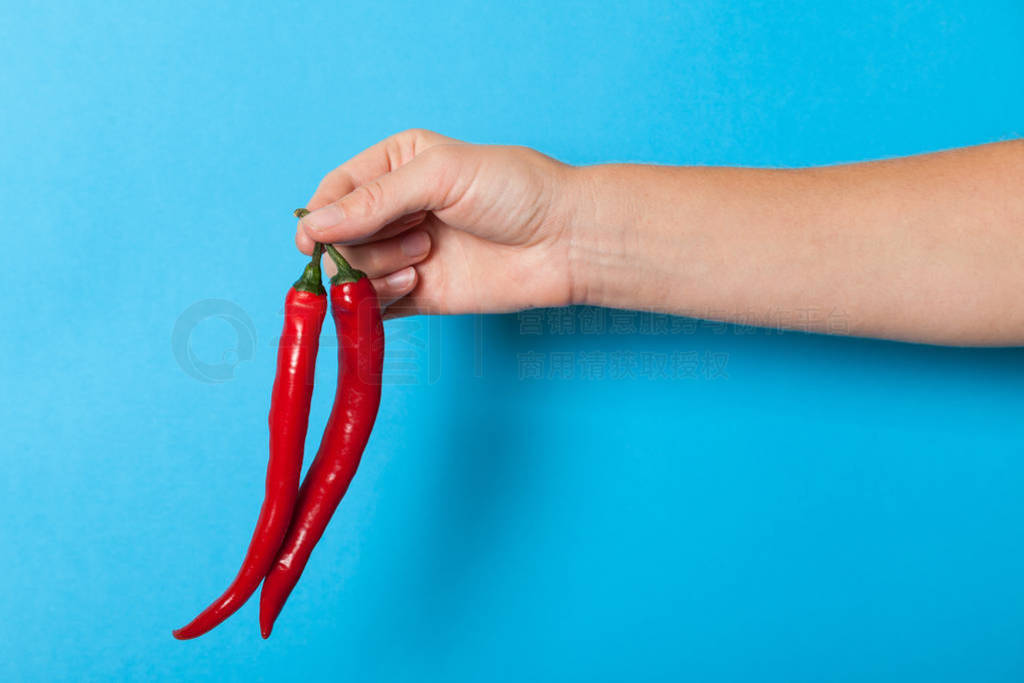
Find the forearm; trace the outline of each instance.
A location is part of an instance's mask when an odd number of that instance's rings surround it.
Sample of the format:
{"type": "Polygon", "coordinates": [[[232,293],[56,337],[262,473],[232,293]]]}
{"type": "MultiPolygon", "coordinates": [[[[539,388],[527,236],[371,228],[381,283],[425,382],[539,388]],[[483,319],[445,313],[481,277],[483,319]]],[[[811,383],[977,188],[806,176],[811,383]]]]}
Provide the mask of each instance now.
{"type": "Polygon", "coordinates": [[[573,298],[577,302],[611,307],[651,309],[699,317],[833,332],[826,321],[841,317],[848,334],[945,344],[1024,345],[1024,140],[893,160],[809,169],[789,170],[611,165],[574,170],[579,202],[570,223],[573,298]]]}

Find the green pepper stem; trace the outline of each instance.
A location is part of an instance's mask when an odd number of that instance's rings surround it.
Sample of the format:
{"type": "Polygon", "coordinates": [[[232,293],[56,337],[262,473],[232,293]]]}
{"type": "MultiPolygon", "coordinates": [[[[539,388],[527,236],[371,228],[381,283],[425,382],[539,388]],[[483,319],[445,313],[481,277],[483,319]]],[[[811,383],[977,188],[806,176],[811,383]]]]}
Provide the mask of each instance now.
{"type": "Polygon", "coordinates": [[[293,288],[299,291],[309,292],[317,295],[321,295],[325,294],[325,290],[322,284],[321,268],[320,263],[323,251],[323,244],[317,243],[314,248],[310,262],[306,266],[301,277],[294,283],[293,288]]]}
{"type": "MultiPolygon", "coordinates": [[[[317,243],[317,247],[325,247],[327,252],[337,267],[338,273],[331,278],[331,284],[337,284],[355,282],[367,276],[363,271],[353,268],[334,246],[330,244],[323,244],[317,243]]],[[[309,214],[311,212],[304,208],[299,208],[294,210],[293,214],[300,219],[309,214]]]]}
{"type": "Polygon", "coordinates": [[[337,274],[331,278],[331,284],[337,284],[355,282],[363,278],[367,277],[365,273],[352,267],[348,262],[333,245],[328,243],[325,247],[329,255],[334,262],[338,270],[337,274]]]}
{"type": "MultiPolygon", "coordinates": [[[[316,295],[325,295],[325,290],[322,284],[321,262],[324,245],[318,242],[315,244],[310,263],[306,266],[302,275],[299,280],[294,283],[293,288],[299,291],[303,291],[312,293],[316,295]]],[[[306,208],[295,209],[293,213],[296,217],[300,218],[309,213],[306,208]]]]}
{"type": "Polygon", "coordinates": [[[321,279],[321,261],[324,250],[324,246],[322,243],[316,242],[311,257],[311,261],[310,265],[312,266],[318,281],[321,279]]]}

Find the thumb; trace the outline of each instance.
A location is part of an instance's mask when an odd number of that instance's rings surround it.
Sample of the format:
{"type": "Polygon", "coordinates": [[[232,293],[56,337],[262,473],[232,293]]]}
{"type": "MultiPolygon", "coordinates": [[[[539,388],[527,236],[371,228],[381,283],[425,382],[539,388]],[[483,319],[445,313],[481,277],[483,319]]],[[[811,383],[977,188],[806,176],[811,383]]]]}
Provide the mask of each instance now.
{"type": "Polygon", "coordinates": [[[304,216],[301,220],[301,225],[310,238],[318,242],[345,243],[366,240],[386,225],[408,214],[426,210],[440,210],[454,202],[459,176],[459,155],[457,150],[442,152],[442,146],[426,150],[401,167],[362,185],[343,197],[304,216]]]}

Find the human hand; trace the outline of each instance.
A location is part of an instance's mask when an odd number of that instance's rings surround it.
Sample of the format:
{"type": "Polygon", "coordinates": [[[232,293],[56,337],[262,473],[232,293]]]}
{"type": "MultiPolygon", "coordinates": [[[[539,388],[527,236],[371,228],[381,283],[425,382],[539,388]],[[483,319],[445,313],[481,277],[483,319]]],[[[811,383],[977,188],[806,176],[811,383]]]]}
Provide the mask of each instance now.
{"type": "Polygon", "coordinates": [[[311,212],[300,220],[295,242],[302,252],[311,254],[315,242],[333,242],[353,265],[371,276],[387,318],[420,313],[506,312],[534,307],[562,306],[573,302],[570,222],[575,192],[571,167],[527,148],[468,144],[429,131],[409,130],[377,143],[327,174],[307,206],[311,212]]]}
{"type": "Polygon", "coordinates": [[[308,206],[316,211],[303,219],[296,239],[300,249],[310,254],[315,240],[339,243],[347,258],[373,278],[387,317],[419,313],[500,312],[575,304],[659,311],[697,317],[835,333],[822,315],[813,323],[785,317],[779,311],[842,311],[843,333],[942,344],[1021,345],[1024,316],[1018,293],[1024,243],[1020,238],[1024,203],[1019,188],[1024,166],[1024,143],[1017,140],[901,159],[804,169],[758,169],[614,164],[575,168],[525,148],[466,144],[430,132],[414,130],[394,136],[366,150],[327,175],[308,206]]]}

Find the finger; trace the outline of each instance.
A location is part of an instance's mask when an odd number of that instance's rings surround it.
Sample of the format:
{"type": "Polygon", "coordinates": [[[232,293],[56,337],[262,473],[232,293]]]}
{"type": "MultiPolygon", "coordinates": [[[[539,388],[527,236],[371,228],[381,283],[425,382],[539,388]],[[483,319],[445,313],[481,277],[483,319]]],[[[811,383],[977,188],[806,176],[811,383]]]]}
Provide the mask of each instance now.
{"type": "Polygon", "coordinates": [[[468,178],[461,178],[460,167],[464,158],[458,145],[434,147],[396,170],[361,185],[341,199],[308,214],[301,219],[301,226],[310,238],[321,242],[348,243],[369,238],[387,224],[409,214],[421,211],[438,211],[457,202],[468,187],[468,178]]]}
{"type": "Polygon", "coordinates": [[[406,231],[423,223],[428,215],[426,212],[416,212],[418,213],[408,215],[390,223],[380,230],[366,238],[362,239],[353,240],[347,243],[347,245],[358,245],[371,243],[384,240],[406,231]]]}
{"type": "Polygon", "coordinates": [[[409,162],[425,150],[440,144],[457,143],[458,141],[431,131],[419,129],[411,129],[391,136],[373,145],[350,159],[326,175],[318,187],[308,207],[312,211],[340,198],[360,185],[393,171],[409,162]]]}
{"type": "Polygon", "coordinates": [[[389,274],[384,277],[376,278],[371,280],[378,297],[382,309],[387,309],[391,304],[405,296],[415,288],[418,278],[415,268],[410,266],[389,274]]]}
{"type": "MultiPolygon", "coordinates": [[[[427,216],[427,212],[416,212],[391,223],[386,226],[369,238],[352,242],[352,244],[364,244],[384,240],[406,231],[423,223],[427,216]]],[[[302,253],[310,255],[316,243],[299,227],[295,240],[297,246],[302,253]]]]}
{"type": "Polygon", "coordinates": [[[311,255],[316,243],[300,228],[297,229],[295,237],[295,243],[300,252],[307,255],[311,255]]]}
{"type": "MultiPolygon", "coordinates": [[[[330,172],[323,178],[306,207],[310,211],[315,211],[351,193],[356,187],[397,169],[431,147],[442,144],[453,144],[459,141],[428,130],[418,129],[409,129],[385,139],[366,149],[330,172]]],[[[315,243],[313,239],[305,236],[300,223],[297,227],[295,242],[301,252],[311,254],[315,243]]]]}
{"type": "Polygon", "coordinates": [[[372,278],[381,277],[422,261],[429,253],[431,242],[429,234],[421,229],[407,232],[391,238],[362,245],[348,246],[340,249],[343,255],[354,267],[365,272],[372,278]]]}
{"type": "MultiPolygon", "coordinates": [[[[410,129],[389,137],[368,148],[330,172],[323,178],[306,207],[310,211],[315,211],[351,193],[356,187],[397,169],[431,147],[441,144],[460,142],[431,131],[419,129],[410,129]]],[[[300,223],[297,227],[295,242],[301,253],[311,254],[315,244],[314,240],[305,234],[300,223]]]]}

